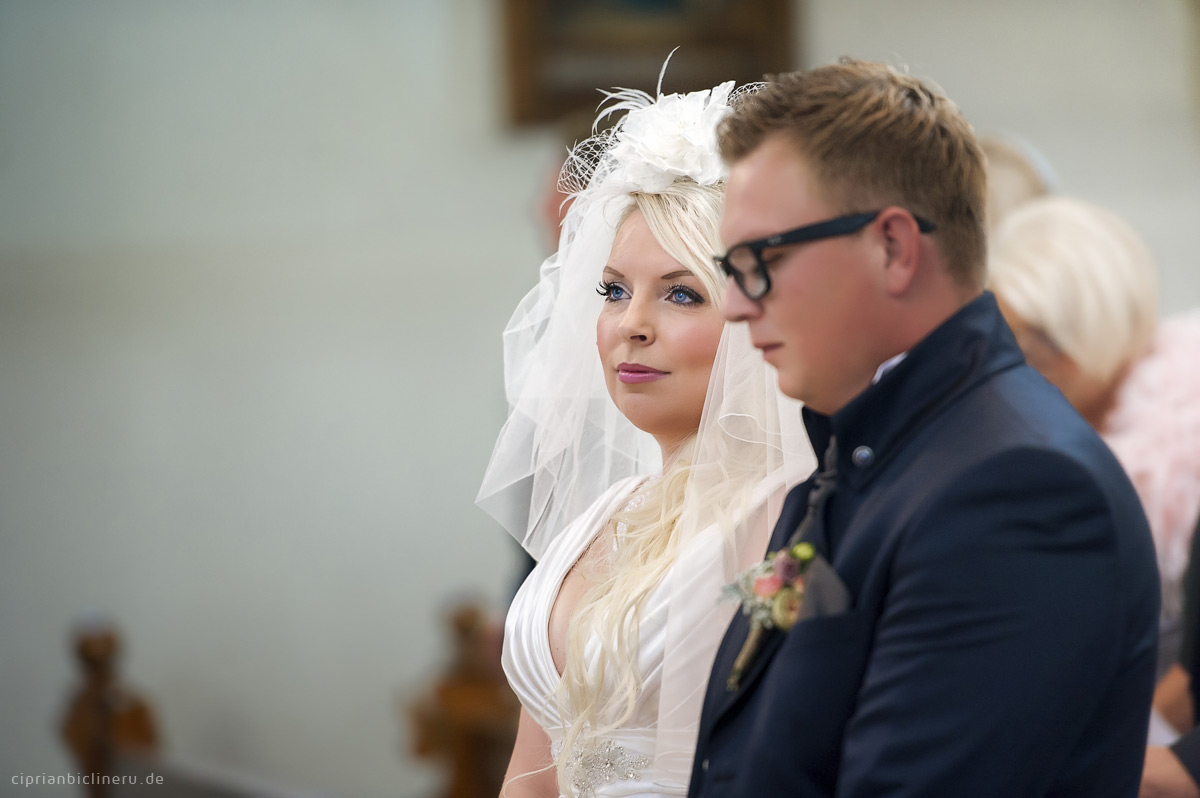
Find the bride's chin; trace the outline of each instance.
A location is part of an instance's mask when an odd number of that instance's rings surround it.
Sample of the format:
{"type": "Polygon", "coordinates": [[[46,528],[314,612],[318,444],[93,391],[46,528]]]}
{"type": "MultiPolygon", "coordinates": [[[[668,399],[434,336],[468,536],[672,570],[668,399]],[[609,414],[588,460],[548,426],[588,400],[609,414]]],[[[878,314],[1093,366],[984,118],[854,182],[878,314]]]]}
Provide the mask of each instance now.
{"type": "Polygon", "coordinates": [[[664,430],[672,426],[670,409],[663,406],[662,398],[656,397],[650,397],[643,394],[627,394],[620,397],[616,404],[618,409],[625,418],[638,429],[651,435],[657,436],[664,430]]]}
{"type": "Polygon", "coordinates": [[[664,451],[671,450],[695,436],[698,430],[698,419],[681,420],[676,413],[665,413],[662,408],[647,407],[643,402],[639,407],[620,407],[622,414],[633,426],[655,438],[664,451]]]}

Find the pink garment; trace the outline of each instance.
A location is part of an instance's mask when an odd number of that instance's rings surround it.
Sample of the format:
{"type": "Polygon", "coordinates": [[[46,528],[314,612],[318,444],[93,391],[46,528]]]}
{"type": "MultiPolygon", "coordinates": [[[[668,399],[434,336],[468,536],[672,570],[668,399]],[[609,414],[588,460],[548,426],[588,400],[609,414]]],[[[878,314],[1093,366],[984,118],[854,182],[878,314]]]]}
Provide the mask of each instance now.
{"type": "Polygon", "coordinates": [[[1188,560],[1192,534],[1200,516],[1200,309],[1161,321],[1150,352],[1134,363],[1117,394],[1115,407],[1107,418],[1103,436],[1129,475],[1141,499],[1154,539],[1163,589],[1163,622],[1170,625],[1178,621],[1182,611],[1183,594],[1182,583],[1188,560]]]}

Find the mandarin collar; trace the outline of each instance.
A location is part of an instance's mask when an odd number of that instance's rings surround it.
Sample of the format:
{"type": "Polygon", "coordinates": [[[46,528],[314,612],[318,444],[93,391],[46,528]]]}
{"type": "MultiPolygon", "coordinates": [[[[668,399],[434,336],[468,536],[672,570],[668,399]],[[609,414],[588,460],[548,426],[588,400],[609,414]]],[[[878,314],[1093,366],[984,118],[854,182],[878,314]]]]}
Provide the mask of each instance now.
{"type": "Polygon", "coordinates": [[[803,420],[814,450],[821,460],[832,434],[838,435],[838,479],[857,491],[869,483],[903,446],[905,440],[919,431],[941,408],[991,374],[1025,363],[1023,356],[990,290],[971,300],[909,350],[907,357],[830,417],[804,407],[803,420]]]}

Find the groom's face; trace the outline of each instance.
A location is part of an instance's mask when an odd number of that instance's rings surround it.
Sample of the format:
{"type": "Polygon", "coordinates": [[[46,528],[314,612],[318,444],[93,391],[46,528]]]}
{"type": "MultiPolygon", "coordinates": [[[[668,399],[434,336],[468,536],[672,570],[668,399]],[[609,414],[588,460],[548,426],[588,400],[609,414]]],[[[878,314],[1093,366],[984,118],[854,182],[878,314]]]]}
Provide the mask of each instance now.
{"type": "MultiPolygon", "coordinates": [[[[878,347],[872,342],[882,282],[883,253],[874,223],[851,235],[765,249],[762,254],[771,279],[771,290],[759,300],[748,300],[730,279],[722,308],[727,320],[748,322],[752,342],[777,371],[781,391],[823,413],[832,414],[869,385],[878,363],[875,358],[878,347]]],[[[850,213],[871,211],[877,208],[844,208],[833,204],[811,173],[807,161],[790,141],[776,134],[730,167],[721,235],[726,248],[850,213]]]]}

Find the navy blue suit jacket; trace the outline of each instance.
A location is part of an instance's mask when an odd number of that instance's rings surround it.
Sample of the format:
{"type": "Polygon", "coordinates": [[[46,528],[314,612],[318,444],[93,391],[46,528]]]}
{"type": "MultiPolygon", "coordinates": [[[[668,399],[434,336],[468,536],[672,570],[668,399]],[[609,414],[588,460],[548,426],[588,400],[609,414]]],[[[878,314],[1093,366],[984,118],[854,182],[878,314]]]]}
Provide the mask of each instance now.
{"type": "MultiPolygon", "coordinates": [[[[828,539],[815,541],[846,585],[852,602],[848,611],[802,621],[786,633],[772,631],[735,692],[726,688],[727,675],[748,631],[744,616],[735,617],[719,650],[705,700],[690,796],[930,796],[936,798],[1039,796],[1137,796],[1155,669],[1159,587],[1151,537],[1137,495],[1109,450],[1059,393],[1026,364],[991,294],[984,293],[936,329],[878,382],[830,418],[805,411],[815,451],[823,451],[832,430],[839,441],[838,483],[827,514],[828,539]]],[[[803,516],[811,480],[790,493],[770,548],[782,547],[803,516]]]]}

